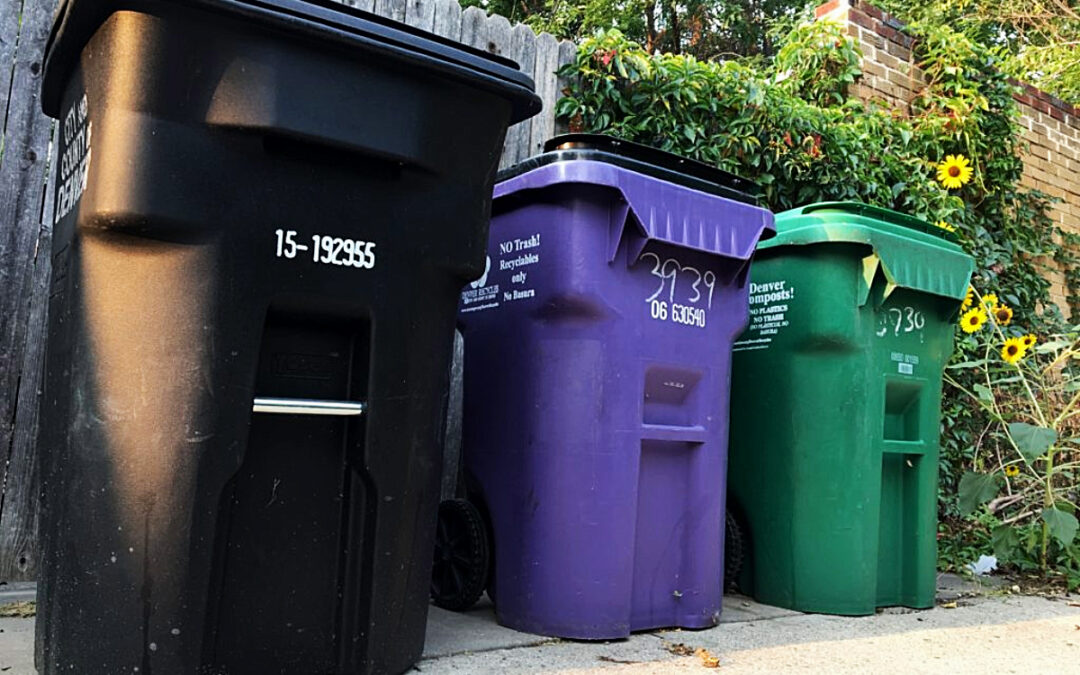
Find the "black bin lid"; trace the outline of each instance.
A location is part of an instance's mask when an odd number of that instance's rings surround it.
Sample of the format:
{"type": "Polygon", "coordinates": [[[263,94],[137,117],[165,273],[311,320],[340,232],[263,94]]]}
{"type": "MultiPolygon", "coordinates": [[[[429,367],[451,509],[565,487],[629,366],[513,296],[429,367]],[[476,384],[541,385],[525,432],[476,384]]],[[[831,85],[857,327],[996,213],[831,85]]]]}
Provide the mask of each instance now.
{"type": "Polygon", "coordinates": [[[511,100],[513,107],[511,124],[531,117],[541,109],[532,78],[521,71],[515,62],[392,20],[328,0],[60,0],[46,47],[45,69],[42,88],[42,108],[46,115],[59,118],[63,93],[84,46],[105,20],[115,12],[124,10],[160,14],[162,10],[208,10],[286,30],[320,41],[331,41],[351,47],[373,51],[419,65],[499,94],[511,100]]]}
{"type": "Polygon", "coordinates": [[[570,133],[551,138],[544,144],[544,153],[524,161],[499,173],[496,180],[502,181],[551,163],[575,160],[586,160],[606,162],[656,178],[712,194],[759,206],[760,187],[753,181],[695,160],[648,146],[601,134],[570,133]]]}

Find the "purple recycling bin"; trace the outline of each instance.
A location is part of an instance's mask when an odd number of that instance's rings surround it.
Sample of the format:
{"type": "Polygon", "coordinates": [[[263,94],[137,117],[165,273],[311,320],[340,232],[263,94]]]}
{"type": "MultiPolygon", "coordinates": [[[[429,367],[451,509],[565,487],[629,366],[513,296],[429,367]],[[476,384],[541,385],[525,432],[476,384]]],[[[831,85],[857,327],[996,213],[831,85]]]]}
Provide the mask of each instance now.
{"type": "Polygon", "coordinates": [[[487,507],[494,540],[493,594],[500,623],[518,630],[570,638],[605,639],[625,637],[632,631],[664,627],[704,628],[717,624],[721,606],[730,351],[748,318],[747,269],[758,239],[773,234],[773,216],[747,193],[754,185],[735,176],[663,152],[603,137],[575,135],[553,139],[546,153],[524,164],[496,186],[486,275],[463,291],[460,319],[465,337],[464,463],[473,498],[487,507]]]}

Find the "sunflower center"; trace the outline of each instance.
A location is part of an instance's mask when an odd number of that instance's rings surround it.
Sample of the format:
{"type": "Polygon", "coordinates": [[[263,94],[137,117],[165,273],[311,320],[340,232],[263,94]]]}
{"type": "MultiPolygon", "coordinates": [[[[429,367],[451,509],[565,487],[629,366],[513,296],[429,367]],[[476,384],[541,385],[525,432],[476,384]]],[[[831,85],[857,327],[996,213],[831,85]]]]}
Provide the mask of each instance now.
{"type": "Polygon", "coordinates": [[[952,177],[958,177],[961,172],[958,166],[953,165],[948,168],[948,174],[952,177]]]}
{"type": "Polygon", "coordinates": [[[1007,352],[1010,356],[1014,355],[1018,352],[1018,348],[1014,345],[1009,345],[1006,349],[1007,352]]]}

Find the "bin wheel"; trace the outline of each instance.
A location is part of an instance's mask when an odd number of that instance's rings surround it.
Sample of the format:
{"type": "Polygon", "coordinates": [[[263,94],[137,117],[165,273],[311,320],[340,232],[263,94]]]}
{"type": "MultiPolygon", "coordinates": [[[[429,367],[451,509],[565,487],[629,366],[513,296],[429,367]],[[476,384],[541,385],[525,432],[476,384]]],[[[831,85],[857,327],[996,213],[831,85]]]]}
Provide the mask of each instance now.
{"type": "Polygon", "coordinates": [[[737,584],[737,578],[743,566],[746,552],[744,533],[743,529],[738,519],[729,509],[726,513],[725,521],[724,546],[724,590],[729,591],[734,589],[737,584]]]}
{"type": "Polygon", "coordinates": [[[485,524],[479,510],[469,501],[462,499],[444,500],[439,506],[431,589],[431,597],[436,606],[453,611],[463,611],[471,607],[482,595],[488,580],[489,568],[489,544],[485,524]]]}

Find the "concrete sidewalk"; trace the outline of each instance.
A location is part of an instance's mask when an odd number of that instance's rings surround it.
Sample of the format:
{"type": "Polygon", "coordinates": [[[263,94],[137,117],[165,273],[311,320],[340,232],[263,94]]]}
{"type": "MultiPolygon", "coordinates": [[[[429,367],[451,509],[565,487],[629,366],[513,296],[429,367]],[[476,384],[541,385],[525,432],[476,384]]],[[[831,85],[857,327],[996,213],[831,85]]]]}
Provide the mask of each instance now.
{"type": "MultiPolygon", "coordinates": [[[[721,626],[703,631],[660,631],[638,634],[625,641],[590,643],[558,640],[517,632],[497,625],[492,606],[486,601],[463,615],[431,608],[424,656],[414,670],[427,674],[518,673],[660,673],[690,671],[710,672],[694,652],[700,648],[717,658],[722,673],[1080,673],[1080,598],[1045,598],[1013,595],[944,574],[939,583],[939,602],[956,604],[955,608],[940,607],[924,611],[890,609],[873,616],[853,618],[803,614],[761,605],[739,595],[726,596],[721,626]]],[[[0,675],[32,674],[33,619],[0,619],[0,675]]],[[[0,586],[0,604],[27,598],[32,589],[0,586]]]]}

